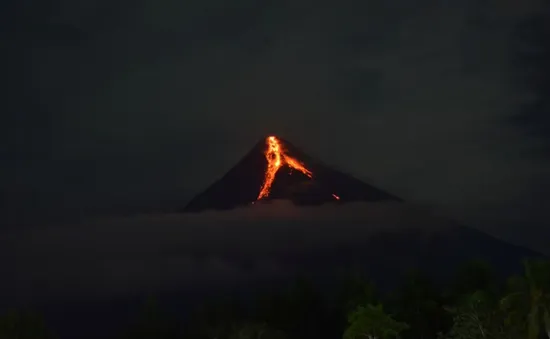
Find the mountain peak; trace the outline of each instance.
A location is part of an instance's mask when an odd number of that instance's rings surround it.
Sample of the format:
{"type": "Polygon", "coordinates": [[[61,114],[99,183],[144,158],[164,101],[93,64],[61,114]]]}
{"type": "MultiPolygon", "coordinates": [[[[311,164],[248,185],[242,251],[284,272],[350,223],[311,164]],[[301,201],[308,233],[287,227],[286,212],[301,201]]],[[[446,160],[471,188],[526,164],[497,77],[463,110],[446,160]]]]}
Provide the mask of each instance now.
{"type": "Polygon", "coordinates": [[[266,149],[265,154],[267,165],[263,184],[258,195],[257,200],[266,199],[269,195],[275,179],[278,172],[284,165],[291,169],[296,170],[311,179],[313,179],[313,173],[305,167],[305,165],[295,158],[289,155],[288,151],[277,137],[273,136],[268,136],[266,139],[266,149]]]}
{"type": "Polygon", "coordinates": [[[271,134],[260,141],[231,169],[220,179],[189,202],[183,211],[199,211],[209,209],[228,209],[261,201],[276,199],[290,200],[296,204],[305,205],[313,205],[331,202],[342,203],[352,201],[372,201],[389,200],[400,201],[400,199],[345,174],[332,169],[309,156],[289,142],[271,134]]]}

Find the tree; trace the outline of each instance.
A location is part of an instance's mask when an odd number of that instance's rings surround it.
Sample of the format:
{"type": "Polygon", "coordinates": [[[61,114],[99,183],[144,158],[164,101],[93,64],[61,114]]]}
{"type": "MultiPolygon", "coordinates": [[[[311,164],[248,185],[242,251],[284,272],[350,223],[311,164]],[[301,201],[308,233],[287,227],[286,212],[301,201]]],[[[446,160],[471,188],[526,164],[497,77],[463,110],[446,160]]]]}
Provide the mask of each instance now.
{"type": "Polygon", "coordinates": [[[244,322],[240,324],[233,324],[228,327],[212,327],[206,330],[206,337],[209,339],[285,339],[287,338],[286,334],[282,331],[271,328],[265,323],[244,322]]]}
{"type": "Polygon", "coordinates": [[[538,339],[542,328],[546,333],[547,337],[550,338],[550,261],[544,259],[524,260],[524,276],[511,278],[509,282],[509,287],[510,293],[501,300],[502,309],[508,313],[507,323],[517,325],[526,324],[525,330],[528,339],[538,339]]]}
{"type": "Polygon", "coordinates": [[[166,314],[160,310],[157,300],[150,296],[146,301],[136,323],[128,332],[123,335],[124,338],[131,339],[151,338],[166,339],[179,338],[180,334],[177,324],[166,314]]]}
{"type": "Polygon", "coordinates": [[[435,338],[438,332],[442,330],[447,322],[447,316],[443,312],[440,302],[439,292],[431,282],[431,281],[418,272],[414,271],[409,273],[404,284],[393,301],[397,318],[404,321],[410,325],[410,328],[403,333],[404,338],[422,339],[435,338]]]}
{"type": "Polygon", "coordinates": [[[270,328],[265,323],[257,324],[251,323],[253,324],[245,324],[234,328],[230,335],[229,334],[229,339],[286,339],[286,335],[281,331],[270,328]]]}
{"type": "Polygon", "coordinates": [[[24,312],[17,312],[13,311],[5,314],[0,317],[0,339],[51,339],[55,337],[50,330],[48,330],[42,317],[35,314],[24,312]]]}
{"type": "Polygon", "coordinates": [[[347,315],[361,305],[372,304],[378,303],[379,297],[374,282],[368,279],[361,273],[353,272],[355,273],[345,278],[341,283],[339,293],[336,297],[337,300],[334,303],[338,309],[337,311],[343,315],[342,320],[345,324],[347,315]]]}
{"type": "Polygon", "coordinates": [[[458,302],[463,298],[471,295],[477,291],[484,291],[489,294],[496,295],[498,294],[498,289],[493,270],[489,263],[481,260],[471,260],[460,267],[455,278],[450,297],[451,301],[458,302]]]}
{"type": "Polygon", "coordinates": [[[440,337],[447,339],[494,339],[517,338],[504,325],[504,317],[498,308],[498,304],[491,295],[484,291],[479,290],[469,295],[463,297],[456,307],[448,307],[445,309],[453,315],[453,324],[449,332],[445,335],[440,337]]]}
{"type": "Polygon", "coordinates": [[[318,337],[326,332],[327,319],[329,318],[323,297],[319,291],[311,281],[302,277],[296,280],[286,288],[283,292],[272,295],[268,298],[262,298],[258,308],[259,314],[254,318],[258,321],[263,322],[267,321],[272,326],[282,330],[290,336],[301,338],[318,337]]]}
{"type": "Polygon", "coordinates": [[[365,306],[358,306],[356,310],[350,313],[348,317],[348,327],[345,331],[343,337],[345,339],[358,339],[362,338],[369,339],[384,339],[397,338],[400,333],[409,327],[406,323],[399,322],[395,320],[389,315],[385,313],[381,304],[375,305],[369,304],[365,306]]]}
{"type": "Polygon", "coordinates": [[[186,337],[226,338],[232,330],[235,324],[241,324],[246,316],[246,311],[241,302],[234,296],[225,294],[223,295],[216,295],[203,300],[194,310],[186,323],[186,330],[185,328],[186,337]]]}

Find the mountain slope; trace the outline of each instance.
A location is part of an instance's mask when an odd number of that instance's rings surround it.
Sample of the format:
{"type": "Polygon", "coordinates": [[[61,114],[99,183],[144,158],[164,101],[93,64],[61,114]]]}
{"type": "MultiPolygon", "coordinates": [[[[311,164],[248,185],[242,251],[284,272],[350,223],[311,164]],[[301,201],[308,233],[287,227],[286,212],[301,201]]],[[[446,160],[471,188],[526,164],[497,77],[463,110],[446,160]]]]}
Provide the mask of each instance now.
{"type": "Polygon", "coordinates": [[[387,200],[400,201],[400,199],[350,176],[332,169],[309,156],[289,142],[275,137],[269,137],[260,141],[231,169],[220,179],[190,201],[183,211],[200,211],[210,209],[229,209],[239,206],[251,204],[259,200],[267,201],[275,199],[282,199],[289,200],[299,205],[314,205],[328,202],[377,201],[387,200]],[[265,195],[261,196],[270,168],[270,163],[273,176],[271,185],[265,195]],[[279,161],[279,167],[274,163],[279,161]]]}

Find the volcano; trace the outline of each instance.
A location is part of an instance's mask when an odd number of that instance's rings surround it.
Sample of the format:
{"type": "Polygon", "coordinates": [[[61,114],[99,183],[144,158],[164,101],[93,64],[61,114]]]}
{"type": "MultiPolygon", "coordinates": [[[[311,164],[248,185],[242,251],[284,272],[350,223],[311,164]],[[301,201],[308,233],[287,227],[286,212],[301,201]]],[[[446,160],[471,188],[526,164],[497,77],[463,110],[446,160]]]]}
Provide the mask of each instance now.
{"type": "Polygon", "coordinates": [[[269,136],[260,141],[231,169],[220,179],[190,201],[184,209],[185,212],[197,212],[209,209],[231,209],[236,207],[278,199],[291,201],[298,205],[317,205],[325,203],[342,203],[356,201],[368,201],[372,202],[386,200],[401,201],[401,199],[334,169],[311,157],[289,142],[274,136],[269,136]]]}

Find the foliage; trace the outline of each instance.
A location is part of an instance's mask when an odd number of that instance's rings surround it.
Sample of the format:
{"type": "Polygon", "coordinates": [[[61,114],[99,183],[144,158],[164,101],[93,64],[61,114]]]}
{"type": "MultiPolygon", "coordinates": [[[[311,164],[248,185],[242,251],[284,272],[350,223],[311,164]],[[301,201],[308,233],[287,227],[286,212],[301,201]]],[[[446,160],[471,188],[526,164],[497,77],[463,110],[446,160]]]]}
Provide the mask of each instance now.
{"type": "Polygon", "coordinates": [[[457,302],[462,298],[478,291],[484,291],[488,294],[496,295],[498,291],[495,275],[491,266],[487,262],[480,260],[473,260],[463,264],[458,270],[451,288],[451,301],[457,302]]]}
{"type": "Polygon", "coordinates": [[[169,316],[160,310],[159,304],[155,298],[149,297],[146,301],[137,320],[137,322],[123,337],[126,339],[144,339],[148,338],[167,339],[172,339],[179,338],[179,331],[176,324],[172,322],[169,316]]]}
{"type": "Polygon", "coordinates": [[[0,317],[0,339],[50,339],[55,338],[51,331],[47,328],[43,319],[39,316],[35,314],[23,312],[17,312],[13,311],[7,313],[0,317]]]}
{"type": "MultiPolygon", "coordinates": [[[[314,281],[301,279],[284,291],[271,292],[260,298],[243,302],[226,294],[212,298],[212,303],[203,302],[194,316],[188,317],[185,326],[181,326],[180,321],[161,311],[155,298],[149,298],[130,329],[124,333],[123,338],[134,339],[145,338],[168,339],[301,339],[305,338],[384,339],[394,338],[409,339],[532,339],[550,338],[550,260],[525,260],[523,275],[509,278],[506,284],[499,285],[489,265],[482,262],[473,262],[463,265],[445,293],[419,272],[411,272],[396,291],[390,297],[380,294],[373,283],[363,277],[355,276],[336,289],[337,293],[323,294],[314,281]]],[[[0,339],[49,339],[53,337],[40,317],[32,314],[11,312],[0,317],[0,339]]]]}
{"type": "Polygon", "coordinates": [[[448,339],[490,339],[503,338],[500,330],[499,321],[499,314],[494,307],[495,303],[490,298],[486,292],[479,290],[465,297],[464,297],[458,306],[445,308],[453,315],[453,324],[449,332],[445,337],[448,339]]]}
{"type": "Polygon", "coordinates": [[[432,283],[432,282],[420,273],[416,271],[412,271],[407,276],[404,283],[392,301],[391,305],[395,311],[396,317],[410,325],[410,328],[403,332],[402,337],[414,339],[435,339],[437,332],[443,330],[449,317],[442,311],[440,292],[432,283]]]}
{"type": "Polygon", "coordinates": [[[441,291],[425,276],[421,272],[415,271],[411,271],[405,278],[404,282],[399,290],[397,290],[389,304],[397,319],[406,322],[410,327],[402,333],[401,337],[405,339],[409,338],[414,339],[435,339],[437,332],[441,331],[447,328],[451,318],[443,311],[441,303],[441,291]]]}
{"type": "Polygon", "coordinates": [[[272,329],[267,326],[264,322],[263,324],[247,324],[234,328],[230,334],[228,339],[286,339],[284,332],[277,330],[272,329]]]}
{"type": "Polygon", "coordinates": [[[361,338],[372,339],[382,339],[397,338],[400,332],[408,328],[407,324],[395,320],[389,315],[385,313],[381,304],[375,306],[371,304],[364,306],[358,306],[356,310],[350,313],[348,319],[349,326],[344,333],[343,338],[346,339],[357,339],[361,338]]]}
{"type": "Polygon", "coordinates": [[[527,334],[527,339],[538,339],[541,331],[545,331],[550,339],[550,261],[541,259],[535,260],[526,260],[524,263],[524,276],[517,277],[513,277],[509,280],[508,287],[509,294],[502,298],[501,303],[502,309],[508,313],[506,323],[517,326],[525,325],[524,329],[527,334]]]}
{"type": "Polygon", "coordinates": [[[378,296],[376,292],[375,284],[362,275],[360,274],[355,274],[349,278],[351,279],[346,280],[342,289],[341,299],[344,301],[343,310],[346,314],[355,309],[360,305],[363,305],[371,303],[377,303],[378,299],[378,296]]]}
{"type": "Polygon", "coordinates": [[[525,338],[530,339],[539,339],[542,329],[550,335],[550,288],[550,262],[546,260],[526,260],[524,264],[525,271],[523,276],[511,277],[508,282],[508,293],[503,297],[495,299],[494,290],[485,291],[479,290],[460,300],[455,307],[447,308],[454,316],[452,328],[443,338],[452,339],[486,339],[498,338],[507,339],[525,338]]]}

